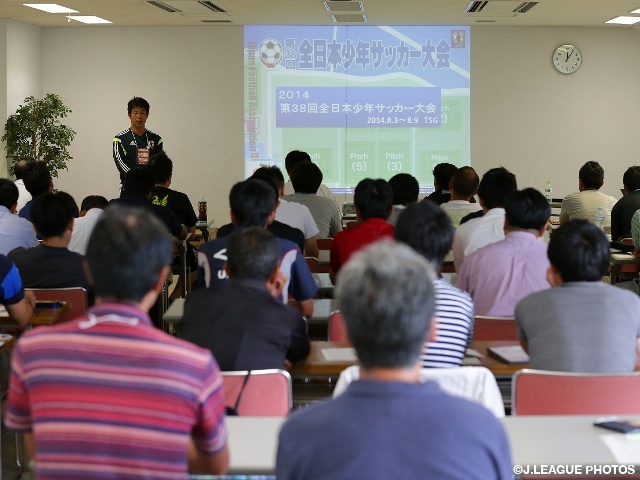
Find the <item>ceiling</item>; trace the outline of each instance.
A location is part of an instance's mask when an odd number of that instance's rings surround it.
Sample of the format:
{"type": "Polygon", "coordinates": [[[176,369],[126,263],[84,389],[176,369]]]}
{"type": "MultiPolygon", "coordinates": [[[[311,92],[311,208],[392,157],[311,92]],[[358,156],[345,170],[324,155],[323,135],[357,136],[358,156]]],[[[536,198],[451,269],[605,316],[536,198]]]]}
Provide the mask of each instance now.
{"type": "MultiPolygon", "coordinates": [[[[193,0],[158,0],[180,12],[170,12],[153,5],[146,0],[0,0],[0,18],[14,20],[42,27],[59,27],[82,28],[85,24],[67,20],[64,14],[50,14],[23,6],[22,2],[37,3],[56,3],[81,12],[73,15],[94,15],[114,22],[99,28],[111,28],[115,26],[209,26],[254,24],[333,25],[333,21],[322,0],[215,0],[200,2],[193,0]],[[224,12],[213,12],[210,4],[220,7],[224,12]]],[[[465,13],[469,0],[362,0],[367,25],[477,25],[508,26],[599,26],[605,28],[630,28],[625,26],[603,24],[608,20],[640,8],[640,0],[539,0],[535,3],[522,0],[489,0],[481,11],[469,14],[465,13]],[[526,13],[512,13],[523,4],[534,4],[526,13]]],[[[354,7],[357,2],[346,0],[328,1],[334,7],[354,7]]]]}

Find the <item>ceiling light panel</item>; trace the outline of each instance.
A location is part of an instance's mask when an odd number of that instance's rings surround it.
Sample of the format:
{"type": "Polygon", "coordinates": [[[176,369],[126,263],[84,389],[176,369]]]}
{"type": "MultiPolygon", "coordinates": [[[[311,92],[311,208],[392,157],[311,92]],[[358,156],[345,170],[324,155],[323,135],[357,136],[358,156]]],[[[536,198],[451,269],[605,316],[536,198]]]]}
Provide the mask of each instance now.
{"type": "Polygon", "coordinates": [[[637,23],[640,22],[640,17],[639,17],[620,16],[605,22],[605,23],[610,24],[615,24],[632,25],[637,23]]]}
{"type": "Polygon", "coordinates": [[[40,10],[49,13],[78,13],[78,11],[56,4],[22,4],[24,6],[40,10]]]}
{"type": "Polygon", "coordinates": [[[82,23],[89,24],[108,24],[112,23],[112,22],[102,18],[95,16],[67,16],[68,19],[74,20],[82,23]]]}

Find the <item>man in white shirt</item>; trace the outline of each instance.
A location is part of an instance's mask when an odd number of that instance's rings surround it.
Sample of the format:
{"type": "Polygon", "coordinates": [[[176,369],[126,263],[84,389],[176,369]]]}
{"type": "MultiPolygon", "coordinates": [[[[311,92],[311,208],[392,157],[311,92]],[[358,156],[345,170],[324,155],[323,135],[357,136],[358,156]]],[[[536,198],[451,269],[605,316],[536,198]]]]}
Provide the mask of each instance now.
{"type": "Polygon", "coordinates": [[[82,202],[79,217],[75,219],[74,226],[69,243],[67,248],[72,251],[85,255],[88,242],[92,232],[96,224],[102,215],[104,209],[108,205],[108,201],[105,197],[92,195],[85,198],[82,202]]]}
{"type": "Polygon", "coordinates": [[[562,201],[561,211],[559,219],[561,224],[569,220],[580,219],[587,220],[594,224],[594,219],[599,207],[602,207],[605,217],[605,226],[611,226],[611,210],[617,201],[614,197],[598,192],[604,183],[604,170],[597,161],[588,161],[579,169],[579,191],[568,195],[562,201]]]}
{"type": "Polygon", "coordinates": [[[479,201],[484,213],[482,217],[471,220],[459,226],[456,230],[453,243],[454,267],[458,270],[467,256],[484,246],[501,240],[505,237],[504,228],[505,217],[504,202],[508,194],[517,190],[516,176],[503,167],[491,169],[485,173],[478,187],[478,193],[479,201]]]}
{"type": "Polygon", "coordinates": [[[19,194],[16,211],[20,211],[25,204],[32,198],[31,194],[28,192],[24,184],[23,177],[24,172],[26,165],[33,159],[20,159],[15,163],[14,168],[14,174],[16,178],[15,184],[18,188],[19,194]]]}
{"type": "Polygon", "coordinates": [[[471,203],[470,200],[477,192],[479,183],[479,177],[473,168],[469,166],[465,166],[456,170],[449,185],[451,198],[448,202],[441,204],[441,208],[449,215],[455,228],[459,226],[462,218],[470,213],[483,209],[478,203],[471,203]]]}

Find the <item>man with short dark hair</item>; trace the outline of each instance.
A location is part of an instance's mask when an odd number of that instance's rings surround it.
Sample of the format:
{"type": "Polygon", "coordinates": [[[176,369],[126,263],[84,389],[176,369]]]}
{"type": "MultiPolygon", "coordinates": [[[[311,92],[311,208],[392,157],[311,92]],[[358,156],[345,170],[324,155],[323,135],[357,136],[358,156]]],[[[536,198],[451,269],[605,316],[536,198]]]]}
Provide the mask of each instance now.
{"type": "Polygon", "coordinates": [[[429,334],[435,306],[432,268],[426,260],[406,246],[384,240],[369,246],[354,255],[341,272],[336,290],[339,307],[344,315],[350,340],[355,348],[360,364],[360,379],[349,384],[345,392],[333,400],[293,413],[280,431],[275,473],[278,480],[344,478],[355,479],[390,478],[409,479],[418,478],[480,480],[512,479],[512,470],[508,440],[500,423],[490,411],[467,400],[446,395],[433,380],[421,384],[419,354],[429,334]]]}
{"type": "Polygon", "coordinates": [[[94,282],[97,304],[83,317],[55,326],[34,329],[22,335],[12,353],[12,366],[6,423],[7,427],[22,433],[35,464],[37,478],[95,478],[106,472],[108,476],[135,479],[162,478],[188,479],[188,470],[197,473],[222,474],[228,469],[227,428],[224,418],[224,401],[219,370],[210,352],[168,335],[153,327],[147,314],[161,292],[172,256],[170,239],[160,221],[141,208],[109,207],[97,224],[87,249],[87,265],[94,282]]]}
{"type": "Polygon", "coordinates": [[[478,188],[479,202],[483,211],[483,217],[475,218],[459,226],[456,230],[452,247],[455,267],[457,271],[463,264],[465,257],[486,245],[502,240],[504,236],[504,221],[505,217],[504,202],[508,194],[517,189],[516,176],[503,167],[492,168],[484,174],[478,188]]]}
{"type": "Polygon", "coordinates": [[[411,175],[406,173],[399,173],[390,178],[388,183],[393,193],[393,210],[390,216],[388,217],[387,222],[395,226],[400,213],[408,206],[417,202],[419,193],[419,185],[417,179],[411,175]]]}
{"type": "Polygon", "coordinates": [[[16,248],[31,248],[38,245],[38,240],[32,223],[26,219],[20,218],[17,214],[17,203],[19,196],[18,188],[11,180],[0,178],[0,254],[6,255],[12,250],[16,248]]]}
{"type": "Polygon", "coordinates": [[[32,197],[19,211],[19,216],[31,221],[30,213],[31,207],[38,196],[53,190],[53,183],[51,175],[46,163],[43,161],[28,162],[24,169],[24,174],[23,178],[26,189],[30,193],[32,197]]]}
{"type": "Polygon", "coordinates": [[[449,185],[453,175],[458,167],[450,163],[440,163],[435,166],[433,170],[434,184],[435,191],[426,198],[440,205],[449,201],[450,197],[449,185]]]}
{"type": "Polygon", "coordinates": [[[631,238],[631,224],[632,218],[636,210],[640,209],[640,166],[632,166],[627,169],[623,176],[623,197],[617,201],[611,210],[611,234],[613,240],[620,240],[624,238],[631,238]]]}
{"type": "Polygon", "coordinates": [[[473,168],[469,166],[464,166],[456,170],[449,185],[451,199],[447,202],[440,205],[444,211],[451,217],[453,225],[457,228],[460,224],[462,218],[471,213],[482,210],[482,207],[478,204],[470,201],[477,192],[479,184],[479,177],[473,168]]]}
{"type": "Polygon", "coordinates": [[[145,128],[149,113],[149,104],[144,98],[138,97],[134,97],[128,102],[127,110],[131,125],[128,129],[124,130],[116,135],[113,140],[113,158],[120,175],[121,187],[124,187],[125,174],[136,165],[147,164],[151,156],[163,150],[164,145],[161,137],[155,133],[145,128]]]}
{"type": "Polygon", "coordinates": [[[319,231],[318,238],[325,238],[334,237],[336,233],[342,230],[341,215],[335,202],[322,196],[316,195],[322,181],[323,175],[319,167],[311,162],[299,162],[290,174],[291,180],[296,194],[286,195],[282,198],[290,202],[294,202],[307,206],[314,220],[319,231]]]}
{"type": "MultiPolygon", "coordinates": [[[[292,173],[294,169],[299,163],[307,161],[312,162],[311,156],[306,152],[298,150],[293,150],[288,153],[285,158],[285,169],[290,180],[284,184],[283,195],[291,195],[295,193],[291,178],[292,173]]],[[[321,183],[317,190],[316,195],[327,198],[333,201],[337,208],[339,209],[338,202],[329,187],[321,183]]]]}
{"type": "Polygon", "coordinates": [[[77,206],[74,200],[68,193],[59,191],[45,193],[36,197],[31,208],[31,216],[33,225],[36,231],[42,238],[41,244],[33,248],[13,250],[8,256],[15,263],[19,270],[25,287],[30,288],[51,288],[82,287],[89,291],[89,283],[83,265],[83,256],[67,249],[74,226],[75,216],[78,210],[77,206]]]}
{"type": "MultiPolygon", "coordinates": [[[[243,182],[239,182],[233,186],[229,194],[229,201],[232,221],[235,226],[234,232],[243,228],[252,226],[264,228],[274,219],[277,202],[277,194],[275,186],[269,184],[263,180],[251,178],[243,182]]],[[[305,316],[310,317],[313,312],[313,298],[317,290],[317,286],[300,250],[294,243],[278,237],[281,255],[279,270],[283,273],[287,283],[283,289],[282,298],[285,304],[290,296],[305,316]]],[[[198,255],[198,287],[214,287],[228,282],[228,276],[224,267],[227,257],[227,248],[230,236],[228,235],[205,243],[199,248],[198,255]]]]}
{"type": "Polygon", "coordinates": [[[358,224],[355,228],[337,233],[332,244],[330,255],[330,277],[334,283],[342,265],[346,263],[352,254],[369,244],[384,238],[392,238],[394,234],[394,227],[386,221],[393,209],[393,193],[388,183],[383,179],[375,179],[367,178],[360,181],[356,187],[354,194],[354,202],[358,224]]]}
{"type": "Polygon", "coordinates": [[[461,365],[467,347],[473,341],[474,306],[469,294],[460,290],[443,279],[441,275],[442,264],[445,257],[450,250],[454,234],[454,229],[449,216],[434,202],[428,201],[411,205],[405,209],[399,218],[395,230],[395,237],[397,241],[408,245],[425,258],[436,271],[437,277],[434,282],[435,296],[435,315],[437,319],[437,326],[434,338],[426,342],[421,353],[421,363],[423,367],[456,367],[461,365]]]}
{"type": "Polygon", "coordinates": [[[30,193],[27,190],[23,180],[24,176],[25,169],[28,163],[35,161],[34,159],[27,158],[25,159],[19,159],[14,165],[14,174],[16,179],[15,182],[19,192],[19,196],[16,209],[19,212],[24,206],[32,197],[30,193]]]}
{"type": "Polygon", "coordinates": [[[544,232],[550,215],[550,206],[543,194],[532,188],[510,193],[504,202],[505,216],[504,230],[506,235],[503,240],[484,246],[466,257],[458,273],[456,286],[470,294],[474,302],[476,315],[495,317],[513,317],[517,302],[528,295],[549,288],[547,273],[549,265],[547,257],[547,244],[540,239],[544,232]]]}
{"type": "Polygon", "coordinates": [[[88,242],[92,232],[103,211],[108,206],[108,201],[105,197],[97,195],[91,195],[84,198],[81,204],[79,217],[75,219],[73,231],[68,246],[69,250],[85,255],[88,242]]]}
{"type": "Polygon", "coordinates": [[[563,200],[559,219],[561,224],[569,220],[580,219],[587,220],[594,223],[596,214],[601,206],[605,216],[605,226],[611,225],[611,211],[617,201],[614,197],[598,192],[604,183],[604,170],[597,161],[588,161],[579,169],[579,191],[568,195],[563,200]]]}
{"type": "Polygon", "coordinates": [[[228,240],[226,270],[230,282],[213,288],[198,289],[188,296],[180,326],[182,338],[209,349],[223,371],[254,370],[275,368],[280,369],[285,368],[285,361],[294,362],[305,359],[309,352],[306,322],[299,311],[277,300],[285,283],[279,268],[281,254],[277,239],[263,227],[247,227],[233,233],[228,240]]]}
{"type": "Polygon", "coordinates": [[[529,352],[532,368],[547,370],[598,373],[610,373],[629,372],[639,369],[640,333],[640,299],[637,294],[610,285],[600,280],[608,272],[610,260],[609,242],[602,230],[585,220],[574,220],[565,223],[555,230],[550,240],[548,250],[549,266],[547,277],[552,288],[528,296],[517,304],[515,315],[518,332],[523,348],[529,352]]]}

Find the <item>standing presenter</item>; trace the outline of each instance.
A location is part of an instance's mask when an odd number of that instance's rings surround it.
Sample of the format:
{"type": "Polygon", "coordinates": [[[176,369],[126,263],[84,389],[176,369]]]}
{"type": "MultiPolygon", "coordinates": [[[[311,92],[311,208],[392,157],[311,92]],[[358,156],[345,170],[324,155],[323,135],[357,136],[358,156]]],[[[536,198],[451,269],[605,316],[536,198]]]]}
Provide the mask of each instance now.
{"type": "Polygon", "coordinates": [[[114,137],[113,144],[113,158],[120,174],[121,194],[124,183],[124,177],[129,170],[137,165],[143,164],[147,164],[151,156],[163,150],[163,142],[161,137],[155,133],[147,129],[145,125],[149,114],[149,104],[144,98],[138,97],[134,97],[128,103],[127,109],[129,118],[131,122],[131,127],[119,133],[114,137]]]}

